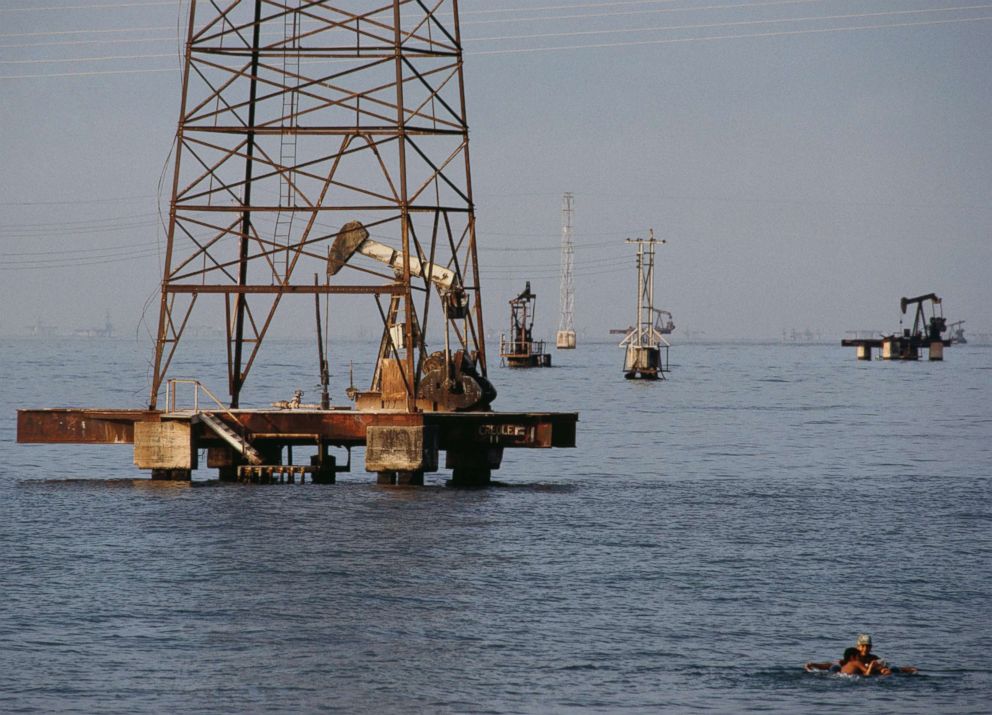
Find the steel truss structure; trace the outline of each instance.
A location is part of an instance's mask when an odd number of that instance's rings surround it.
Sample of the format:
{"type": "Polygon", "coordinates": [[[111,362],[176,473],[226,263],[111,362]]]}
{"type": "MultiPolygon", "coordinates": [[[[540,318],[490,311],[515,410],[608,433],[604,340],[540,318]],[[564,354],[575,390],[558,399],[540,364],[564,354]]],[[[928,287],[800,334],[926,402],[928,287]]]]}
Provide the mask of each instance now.
{"type": "Polygon", "coordinates": [[[555,343],[559,349],[571,349],[575,347],[573,266],[574,260],[573,225],[573,193],[566,192],[563,196],[562,203],[562,227],[561,250],[560,287],[560,297],[561,317],[555,343]]]}
{"type": "Polygon", "coordinates": [[[353,2],[314,0],[191,0],[150,405],[153,410],[195,309],[219,297],[225,317],[230,405],[238,408],[247,377],[284,298],[293,295],[370,294],[379,305],[384,331],[371,389],[381,389],[383,364],[388,360],[408,411],[416,411],[426,364],[448,374],[465,366],[485,381],[486,363],[457,0],[404,0],[353,2]],[[427,339],[438,331],[443,332],[444,362],[427,353],[427,339]],[[332,250],[344,239],[352,239],[346,252],[332,250]]]}

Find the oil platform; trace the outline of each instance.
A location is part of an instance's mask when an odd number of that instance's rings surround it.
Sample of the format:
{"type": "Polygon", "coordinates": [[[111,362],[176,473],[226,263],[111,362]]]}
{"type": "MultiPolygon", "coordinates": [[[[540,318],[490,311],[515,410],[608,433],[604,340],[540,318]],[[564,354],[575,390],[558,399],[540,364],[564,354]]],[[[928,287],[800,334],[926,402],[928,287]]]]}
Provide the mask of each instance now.
{"type": "Polygon", "coordinates": [[[913,327],[903,329],[900,335],[895,333],[877,338],[855,338],[842,340],[842,346],[856,347],[858,360],[872,360],[872,350],[879,350],[882,360],[914,361],[919,359],[921,349],[927,350],[929,361],[943,361],[943,348],[952,345],[952,339],[945,339],[941,336],[947,329],[947,324],[942,312],[942,299],[933,293],[910,298],[902,297],[900,303],[901,313],[905,315],[910,304],[915,306],[913,327]],[[928,319],[926,308],[929,304],[930,312],[928,319]]]}
{"type": "Polygon", "coordinates": [[[500,358],[507,367],[551,367],[551,355],[545,351],[544,340],[533,340],[533,327],[535,316],[536,294],[531,291],[530,281],[527,281],[525,289],[516,297],[508,301],[511,310],[510,321],[510,335],[500,334],[500,358]]]}
{"type": "Polygon", "coordinates": [[[953,322],[948,325],[948,330],[950,337],[951,344],[957,345],[958,344],[967,344],[968,342],[965,336],[963,325],[966,321],[962,320],[953,322]]]}
{"type": "Polygon", "coordinates": [[[135,464],[156,479],[190,480],[202,450],[222,481],[332,481],[350,467],[352,447],[365,446],[365,468],[382,484],[423,484],[424,473],[439,470],[442,451],[454,485],[488,485],[507,448],[574,447],[577,413],[492,412],[496,391],[488,379],[457,0],[364,2],[235,0],[219,4],[190,0],[182,92],[151,388],[147,406],[139,409],[58,408],[18,410],[18,442],[133,445],[135,464]],[[292,308],[317,315],[315,372],[322,384],[321,403],[272,402],[248,393],[249,376],[273,323],[292,308]],[[348,389],[353,405],[331,405],[328,393],[328,336],[321,333],[321,306],[337,320],[359,320],[354,304],[360,301],[382,332],[368,389],[348,389]],[[193,315],[224,322],[228,393],[224,399],[194,377],[171,375],[193,315]]]}
{"type": "Polygon", "coordinates": [[[664,239],[656,240],[652,228],[647,239],[627,239],[626,243],[637,244],[636,264],[637,270],[637,311],[636,324],[629,329],[619,346],[625,348],[624,375],[626,379],[645,379],[649,380],[664,379],[665,373],[670,371],[668,353],[670,344],[663,336],[675,330],[670,312],[654,309],[654,281],[655,245],[667,243],[664,239]],[[668,322],[664,323],[663,316],[668,316],[668,322]]]}

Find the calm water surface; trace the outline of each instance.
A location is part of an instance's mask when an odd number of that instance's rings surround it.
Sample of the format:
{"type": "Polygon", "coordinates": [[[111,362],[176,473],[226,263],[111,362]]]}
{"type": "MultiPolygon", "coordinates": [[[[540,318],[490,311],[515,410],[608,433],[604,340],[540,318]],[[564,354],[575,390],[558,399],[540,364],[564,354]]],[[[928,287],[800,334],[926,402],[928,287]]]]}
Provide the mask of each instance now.
{"type": "MultiPolygon", "coordinates": [[[[0,352],[0,712],[296,712],[565,713],[578,712],[989,713],[992,640],[992,347],[954,346],[943,363],[862,363],[840,346],[675,345],[671,380],[650,385],[621,379],[621,351],[609,343],[556,353],[554,370],[492,370],[500,410],[549,409],[581,412],[577,450],[507,451],[497,487],[481,491],[446,490],[442,472],[420,490],[378,488],[356,452],[355,470],[329,486],[208,486],[213,471],[196,472],[199,489],[137,483],[130,447],[15,445],[15,408],[51,406],[136,407],[146,402],[149,349],[126,340],[1,340],[0,352]],[[918,665],[921,675],[865,680],[802,673],[803,661],[837,658],[860,630],[873,633],[876,652],[896,663],[918,665]]],[[[248,385],[256,405],[289,398],[298,386],[315,399],[311,344],[274,343],[248,385]]],[[[176,369],[224,392],[214,344],[203,342],[176,369]]],[[[331,398],[342,402],[348,363],[338,360],[331,398]]],[[[368,365],[355,363],[356,378],[367,379],[368,365]]]]}

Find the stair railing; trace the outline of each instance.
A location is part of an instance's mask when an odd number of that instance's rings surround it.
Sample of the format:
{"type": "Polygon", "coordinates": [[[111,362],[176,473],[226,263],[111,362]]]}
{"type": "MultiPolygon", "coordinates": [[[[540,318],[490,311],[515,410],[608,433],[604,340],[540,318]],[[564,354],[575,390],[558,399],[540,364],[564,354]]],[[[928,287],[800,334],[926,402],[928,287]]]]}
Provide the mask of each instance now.
{"type": "Polygon", "coordinates": [[[171,378],[167,380],[165,413],[177,412],[176,390],[177,384],[193,385],[193,413],[200,413],[200,400],[199,396],[201,391],[214,402],[219,410],[229,416],[240,429],[241,434],[238,435],[244,446],[250,446],[248,439],[248,431],[231,409],[225,406],[215,394],[198,380],[187,378],[171,378]]]}

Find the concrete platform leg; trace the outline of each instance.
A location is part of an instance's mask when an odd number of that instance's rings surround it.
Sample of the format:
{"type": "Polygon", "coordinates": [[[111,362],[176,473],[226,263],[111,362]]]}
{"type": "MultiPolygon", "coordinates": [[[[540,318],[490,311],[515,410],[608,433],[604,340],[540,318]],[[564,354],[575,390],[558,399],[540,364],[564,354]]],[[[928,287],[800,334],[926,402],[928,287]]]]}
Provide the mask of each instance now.
{"type": "Polygon", "coordinates": [[[191,481],[191,469],[151,469],[151,479],[158,481],[191,481]]]}
{"type": "Polygon", "coordinates": [[[856,349],[857,349],[857,360],[866,360],[870,361],[872,358],[872,349],[870,345],[858,345],[856,349]]]}
{"type": "Polygon", "coordinates": [[[422,485],[424,472],[437,470],[438,454],[438,445],[437,429],[432,426],[415,425],[417,426],[370,426],[366,433],[367,441],[365,457],[365,465],[366,471],[378,473],[377,483],[383,485],[422,485]]]}
{"type": "Polygon", "coordinates": [[[151,479],[158,481],[191,481],[191,472],[198,467],[198,454],[192,435],[190,424],[186,422],[149,422],[134,424],[134,462],[138,468],[151,470],[151,479]]]}
{"type": "Polygon", "coordinates": [[[452,478],[447,482],[448,486],[459,488],[483,488],[491,485],[491,469],[484,467],[470,467],[465,466],[452,469],[452,478]]]}
{"type": "Polygon", "coordinates": [[[470,451],[455,451],[449,449],[446,453],[446,467],[452,468],[452,478],[447,482],[448,486],[462,488],[478,488],[491,486],[491,474],[493,469],[498,469],[501,463],[503,447],[485,447],[470,451]]]}
{"type": "Polygon", "coordinates": [[[377,473],[377,484],[387,486],[423,486],[424,482],[424,471],[382,471],[377,473]]]}
{"type": "Polygon", "coordinates": [[[336,481],[336,458],[332,455],[328,454],[326,446],[322,446],[321,449],[322,454],[314,455],[311,459],[311,464],[315,469],[312,475],[312,482],[315,484],[334,484],[336,481]]]}

